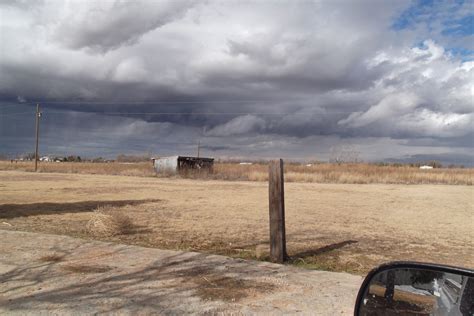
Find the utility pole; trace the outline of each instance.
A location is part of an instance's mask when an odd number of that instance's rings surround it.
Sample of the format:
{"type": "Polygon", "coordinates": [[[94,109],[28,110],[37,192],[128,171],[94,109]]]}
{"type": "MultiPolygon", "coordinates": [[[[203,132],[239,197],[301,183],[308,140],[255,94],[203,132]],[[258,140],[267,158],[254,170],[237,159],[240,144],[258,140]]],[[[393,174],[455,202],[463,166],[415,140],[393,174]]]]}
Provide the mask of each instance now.
{"type": "Polygon", "coordinates": [[[36,111],[36,115],[35,113],[36,119],[36,137],[35,156],[35,166],[34,170],[35,172],[37,171],[38,155],[39,137],[39,120],[41,116],[41,113],[39,109],[39,104],[37,104],[36,111]]]}
{"type": "Polygon", "coordinates": [[[197,155],[198,159],[200,156],[200,140],[198,140],[197,155]]]}

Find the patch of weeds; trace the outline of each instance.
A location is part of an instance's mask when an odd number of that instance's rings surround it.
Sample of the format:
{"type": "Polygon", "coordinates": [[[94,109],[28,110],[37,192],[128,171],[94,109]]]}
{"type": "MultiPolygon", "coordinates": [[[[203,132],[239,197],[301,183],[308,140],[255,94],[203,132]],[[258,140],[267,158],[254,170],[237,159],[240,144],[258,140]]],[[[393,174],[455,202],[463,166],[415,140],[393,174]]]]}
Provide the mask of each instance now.
{"type": "Polygon", "coordinates": [[[112,268],[108,266],[98,266],[78,265],[67,265],[62,267],[65,270],[74,273],[103,273],[111,270],[112,268]]]}
{"type": "Polygon", "coordinates": [[[334,271],[340,271],[336,269],[335,269],[334,265],[327,262],[315,260],[311,258],[306,258],[306,260],[297,260],[302,258],[297,258],[299,259],[293,260],[293,259],[288,262],[292,264],[293,265],[302,268],[313,270],[334,271]]]}
{"type": "Polygon", "coordinates": [[[115,207],[109,206],[101,206],[95,210],[86,226],[87,230],[91,235],[99,237],[103,237],[121,235],[129,234],[133,233],[134,225],[131,218],[119,209],[115,207]]]}
{"type": "Polygon", "coordinates": [[[293,257],[287,262],[296,266],[308,269],[320,270],[329,271],[339,272],[344,270],[340,267],[339,256],[339,251],[332,251],[328,253],[324,253],[316,255],[312,255],[300,257],[293,257]]]}
{"type": "Polygon", "coordinates": [[[261,293],[267,293],[275,289],[275,285],[271,283],[252,280],[229,277],[214,271],[211,267],[204,266],[202,267],[195,267],[174,272],[177,276],[181,278],[186,282],[190,282],[196,285],[196,294],[204,300],[219,300],[229,302],[236,302],[247,297],[254,297],[261,293]]]}
{"type": "Polygon", "coordinates": [[[59,262],[63,260],[63,256],[56,254],[48,254],[50,255],[46,255],[39,258],[39,261],[46,262],[59,262]]]}
{"type": "MultiPolygon", "coordinates": [[[[255,253],[253,249],[237,248],[222,248],[220,249],[213,249],[207,252],[212,253],[213,253],[234,258],[237,258],[249,260],[260,260],[256,258],[255,253]]],[[[261,260],[264,261],[266,260],[261,260]]]]}
{"type": "Polygon", "coordinates": [[[254,296],[260,293],[267,293],[273,290],[275,286],[272,284],[264,282],[259,282],[252,280],[240,279],[223,276],[209,275],[203,275],[203,276],[195,278],[194,282],[198,284],[197,293],[203,300],[220,300],[230,302],[235,302],[247,297],[254,296]]]}
{"type": "Polygon", "coordinates": [[[289,263],[298,267],[313,270],[319,270],[335,272],[344,272],[358,274],[364,274],[368,271],[364,262],[361,263],[349,261],[350,262],[345,262],[341,259],[342,255],[338,252],[332,252],[334,253],[310,256],[302,258],[290,258],[289,263]]]}

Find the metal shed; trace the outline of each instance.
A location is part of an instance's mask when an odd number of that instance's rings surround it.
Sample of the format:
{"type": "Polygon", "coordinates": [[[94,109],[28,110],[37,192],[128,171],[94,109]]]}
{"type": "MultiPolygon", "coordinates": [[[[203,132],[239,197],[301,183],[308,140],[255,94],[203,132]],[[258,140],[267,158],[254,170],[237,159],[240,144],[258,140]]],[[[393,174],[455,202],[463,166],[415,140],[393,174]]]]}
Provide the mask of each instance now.
{"type": "Polygon", "coordinates": [[[173,156],[169,157],[152,158],[153,163],[156,173],[184,173],[190,171],[201,171],[212,172],[214,160],[214,158],[191,157],[185,156],[173,156]]]}

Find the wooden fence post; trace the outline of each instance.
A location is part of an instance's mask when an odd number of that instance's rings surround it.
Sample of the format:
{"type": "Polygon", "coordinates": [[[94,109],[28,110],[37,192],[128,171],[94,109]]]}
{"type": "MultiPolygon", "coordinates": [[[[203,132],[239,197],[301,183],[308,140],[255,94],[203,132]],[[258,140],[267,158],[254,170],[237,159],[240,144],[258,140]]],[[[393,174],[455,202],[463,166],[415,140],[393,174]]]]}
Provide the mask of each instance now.
{"type": "Polygon", "coordinates": [[[284,187],[283,161],[284,160],[280,159],[275,161],[271,161],[269,165],[269,204],[270,226],[270,258],[272,262],[282,263],[287,259],[286,246],[285,219],[284,187]]]}

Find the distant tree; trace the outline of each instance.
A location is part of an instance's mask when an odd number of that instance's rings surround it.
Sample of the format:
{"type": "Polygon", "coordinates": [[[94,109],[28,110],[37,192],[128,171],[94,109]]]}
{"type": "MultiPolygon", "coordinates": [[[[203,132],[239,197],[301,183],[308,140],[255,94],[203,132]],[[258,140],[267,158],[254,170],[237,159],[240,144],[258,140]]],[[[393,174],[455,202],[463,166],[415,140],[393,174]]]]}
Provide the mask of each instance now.
{"type": "Polygon", "coordinates": [[[102,162],[104,162],[104,158],[102,157],[95,157],[97,158],[93,158],[92,161],[93,162],[97,163],[102,162]]]}
{"type": "Polygon", "coordinates": [[[353,163],[360,162],[359,158],[360,152],[356,150],[354,146],[350,145],[343,145],[339,146],[331,147],[330,158],[330,162],[339,164],[344,163],[353,163]]]}
{"type": "Polygon", "coordinates": [[[82,160],[80,156],[69,155],[71,156],[67,156],[64,160],[64,161],[71,162],[81,162],[82,160]]]}
{"type": "Polygon", "coordinates": [[[131,155],[119,154],[116,159],[119,162],[143,162],[148,161],[151,159],[151,155],[150,154],[138,155],[131,155]]]}
{"type": "Polygon", "coordinates": [[[35,158],[35,153],[25,153],[27,154],[20,155],[20,159],[21,158],[25,160],[34,160],[35,158]]]}
{"type": "Polygon", "coordinates": [[[438,161],[432,160],[433,161],[429,161],[426,165],[432,166],[434,168],[442,168],[442,164],[438,161]]]}

